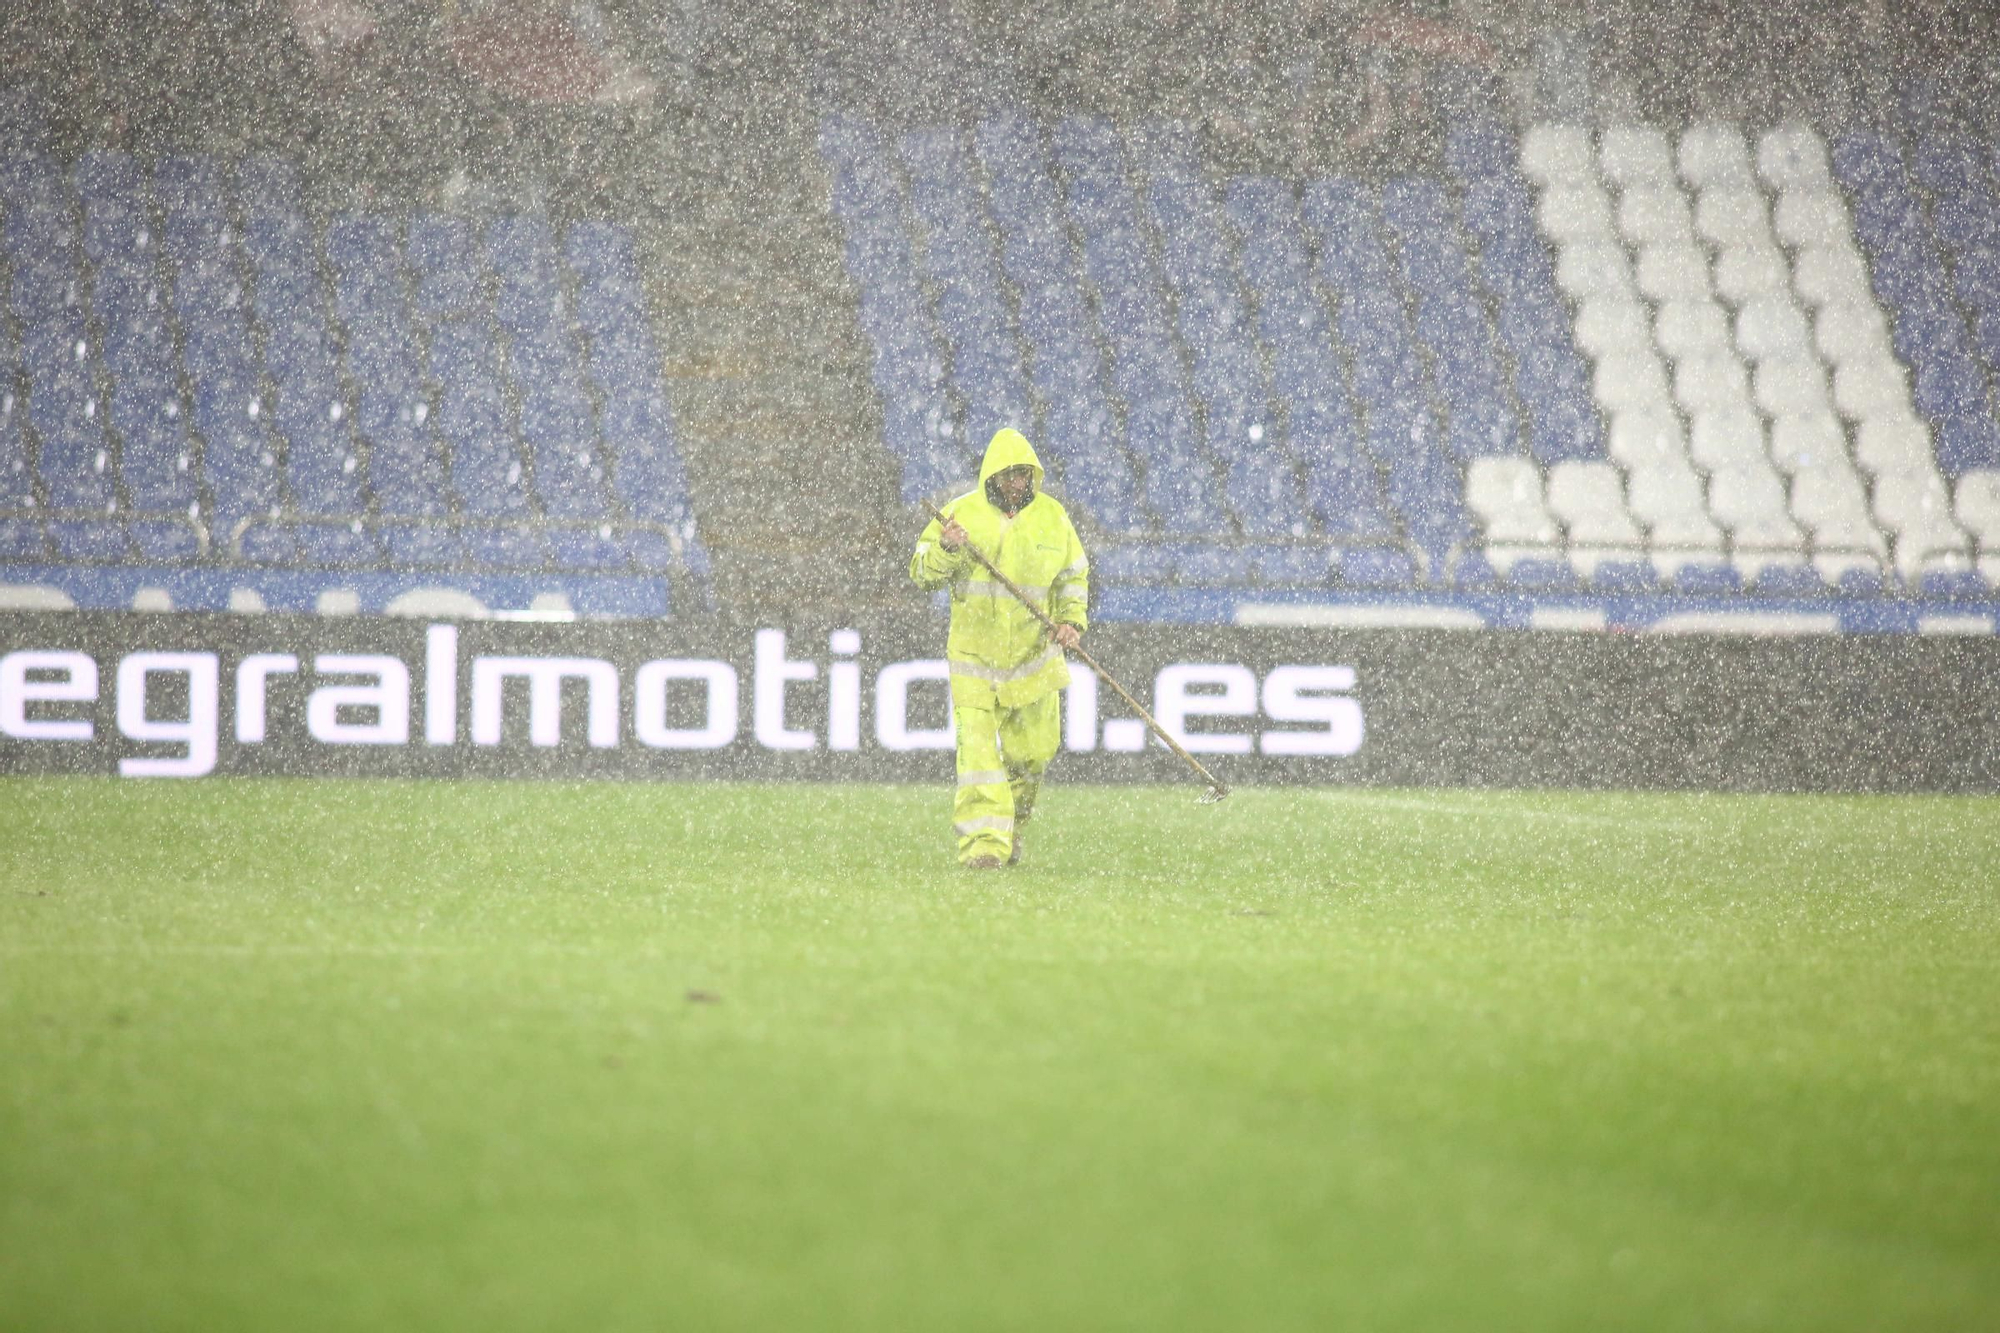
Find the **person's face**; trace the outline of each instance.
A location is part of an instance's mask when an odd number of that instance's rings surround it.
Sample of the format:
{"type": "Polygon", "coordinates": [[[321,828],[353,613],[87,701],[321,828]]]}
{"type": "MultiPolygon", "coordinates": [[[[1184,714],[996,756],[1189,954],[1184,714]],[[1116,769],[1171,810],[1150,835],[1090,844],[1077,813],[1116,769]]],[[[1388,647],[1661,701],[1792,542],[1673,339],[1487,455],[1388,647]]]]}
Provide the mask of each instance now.
{"type": "Polygon", "coordinates": [[[1033,473],[1031,468],[1025,465],[1017,465],[1002,470],[995,474],[996,489],[1008,508],[1015,508],[1025,502],[1033,485],[1033,473]]]}

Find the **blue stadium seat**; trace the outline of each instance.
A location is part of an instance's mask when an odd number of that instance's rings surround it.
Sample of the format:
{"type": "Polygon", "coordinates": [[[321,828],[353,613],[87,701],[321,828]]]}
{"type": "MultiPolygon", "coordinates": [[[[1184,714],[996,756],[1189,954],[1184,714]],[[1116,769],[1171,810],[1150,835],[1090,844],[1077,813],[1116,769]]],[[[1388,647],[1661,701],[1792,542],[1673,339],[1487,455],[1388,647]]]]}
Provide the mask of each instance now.
{"type": "Polygon", "coordinates": [[[1319,546],[1270,546],[1258,551],[1256,559],[1256,581],[1267,586],[1280,587],[1320,587],[1330,581],[1338,552],[1335,547],[1319,546]]]}
{"type": "Polygon", "coordinates": [[[1605,593],[1624,595],[1655,592],[1660,581],[1651,563],[1639,560],[1606,560],[1599,563],[1591,573],[1590,584],[1593,590],[1605,593]]]}
{"type": "Polygon", "coordinates": [[[50,520],[47,524],[48,534],[54,545],[58,558],[67,561],[102,563],[118,562],[129,558],[132,549],[124,521],[114,518],[85,520],[50,520]]]}
{"type": "Polygon", "coordinates": [[[618,534],[618,541],[630,562],[639,571],[649,573],[675,573],[683,566],[682,557],[676,553],[671,539],[664,533],[643,529],[628,529],[618,534]]]}
{"type": "Polygon", "coordinates": [[[1390,548],[1360,548],[1345,550],[1338,559],[1337,580],[1342,587],[1360,590],[1383,590],[1407,587],[1416,581],[1416,566],[1408,553],[1390,548]]]}
{"type": "Polygon", "coordinates": [[[303,563],[333,568],[366,568],[382,563],[382,552],[372,532],[357,521],[348,523],[326,522],[300,522],[292,527],[300,558],[303,563]]]}
{"type": "Polygon", "coordinates": [[[1234,546],[1194,546],[1185,550],[1176,562],[1176,571],[1180,582],[1187,585],[1212,587],[1245,585],[1253,581],[1255,574],[1254,552],[1246,548],[1234,546]]]}
{"type": "Polygon", "coordinates": [[[1682,594],[1711,596],[1736,594],[1742,590],[1741,575],[1732,565],[1704,562],[1689,562],[1680,566],[1673,574],[1671,584],[1674,591],[1682,594]]]}
{"type": "Polygon", "coordinates": [[[477,567],[498,570],[532,570],[544,568],[548,562],[548,551],[540,534],[532,529],[508,527],[470,527],[462,534],[466,558],[477,567]]]}
{"type": "Polygon", "coordinates": [[[1180,552],[1173,546],[1156,543],[1141,543],[1133,545],[1105,547],[1093,553],[1091,559],[1092,581],[1106,585],[1129,584],[1164,584],[1172,579],[1180,552]]]}
{"type": "Polygon", "coordinates": [[[48,552],[48,543],[44,524],[38,519],[20,517],[0,516],[0,561],[36,563],[46,560],[48,552]]]}
{"type": "Polygon", "coordinates": [[[1976,569],[1931,569],[1923,572],[1919,585],[1921,595],[1928,598],[1951,599],[1983,599],[1992,596],[1992,590],[1985,579],[1976,569]]]}
{"type": "Polygon", "coordinates": [[[627,562],[626,552],[612,536],[609,529],[553,528],[547,534],[552,566],[557,569],[572,571],[610,571],[624,568],[627,562]]]}
{"type": "Polygon", "coordinates": [[[457,533],[448,527],[437,525],[384,523],[376,531],[390,566],[401,569],[453,568],[464,560],[464,552],[457,533]]]}
{"type": "Polygon", "coordinates": [[[1750,591],[1762,596],[1791,598],[1824,596],[1829,590],[1823,576],[1811,565],[1781,563],[1764,566],[1750,583],[1750,591]]]}
{"type": "Polygon", "coordinates": [[[1892,590],[1882,571],[1874,568],[1855,567],[1844,570],[1837,577],[1835,587],[1840,596],[1847,598],[1873,598],[1889,594],[1892,590]]]}
{"type": "Polygon", "coordinates": [[[190,523],[136,518],[127,522],[127,530],[142,560],[155,563],[185,563],[194,561],[200,553],[200,539],[190,523]]]}
{"type": "Polygon", "coordinates": [[[1566,560],[1543,557],[1525,557],[1515,561],[1507,571],[1507,585],[1514,589],[1527,592],[1564,592],[1574,590],[1579,586],[1575,572],[1566,560]]]}

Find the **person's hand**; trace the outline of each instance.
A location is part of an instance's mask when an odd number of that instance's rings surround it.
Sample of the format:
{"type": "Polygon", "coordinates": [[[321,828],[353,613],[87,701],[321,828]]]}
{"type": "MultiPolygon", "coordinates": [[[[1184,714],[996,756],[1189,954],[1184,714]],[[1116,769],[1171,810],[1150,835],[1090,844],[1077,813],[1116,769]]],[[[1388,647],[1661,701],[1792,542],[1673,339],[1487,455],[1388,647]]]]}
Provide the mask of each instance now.
{"type": "Polygon", "coordinates": [[[956,551],[962,548],[970,538],[961,525],[953,518],[948,516],[943,518],[940,531],[940,542],[947,551],[956,551]]]}
{"type": "Polygon", "coordinates": [[[1053,637],[1055,642],[1066,650],[1074,650],[1080,645],[1081,633],[1076,627],[1066,624],[1059,624],[1055,629],[1053,637]]]}

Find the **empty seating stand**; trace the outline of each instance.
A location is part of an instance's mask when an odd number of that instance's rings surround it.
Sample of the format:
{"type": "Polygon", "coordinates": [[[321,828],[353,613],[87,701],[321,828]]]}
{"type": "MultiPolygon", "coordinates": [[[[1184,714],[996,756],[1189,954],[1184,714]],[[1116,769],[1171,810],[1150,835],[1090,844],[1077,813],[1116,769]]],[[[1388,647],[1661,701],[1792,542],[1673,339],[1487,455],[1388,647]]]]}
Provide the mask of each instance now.
{"type": "Polygon", "coordinates": [[[236,573],[319,571],[391,587],[404,574],[438,586],[492,572],[622,579],[653,594],[599,596],[601,604],[663,612],[670,578],[690,608],[708,600],[708,575],[629,230],[613,222],[580,222],[559,230],[542,218],[350,214],[320,219],[305,205],[295,169],[285,161],[169,155],[151,163],[105,151],[66,165],[17,140],[0,148],[0,259],[10,307],[0,325],[0,559],[14,565],[143,566],[236,573]]]}
{"type": "MultiPolygon", "coordinates": [[[[1588,592],[1600,563],[1621,594],[1828,595],[1852,569],[1916,593],[1926,570],[1993,567],[1988,385],[1947,354],[1911,373],[1902,322],[1885,316],[1846,158],[1809,125],[1535,126],[1517,137],[1470,97],[1455,109],[1440,177],[1378,181],[1218,176],[1198,158],[1198,137],[1176,122],[992,115],[971,128],[884,129],[843,114],[825,120],[821,140],[908,501],[966,486],[985,437],[1001,423],[1021,426],[1048,455],[1052,484],[1125,554],[1106,573],[1143,587],[1341,587],[1342,551],[1400,551],[1414,590],[1493,586],[1588,592]],[[1213,554],[1149,560],[1139,542],[1213,554]]],[[[1915,187],[1939,219],[1927,291],[1949,288],[1968,313],[1955,336],[1930,305],[1910,316],[1923,336],[1971,348],[2000,322],[1981,247],[2000,224],[1991,157],[1956,142],[1927,153],[1915,187]]],[[[1876,190],[1887,176],[1877,152],[1864,173],[1876,190]]]]}

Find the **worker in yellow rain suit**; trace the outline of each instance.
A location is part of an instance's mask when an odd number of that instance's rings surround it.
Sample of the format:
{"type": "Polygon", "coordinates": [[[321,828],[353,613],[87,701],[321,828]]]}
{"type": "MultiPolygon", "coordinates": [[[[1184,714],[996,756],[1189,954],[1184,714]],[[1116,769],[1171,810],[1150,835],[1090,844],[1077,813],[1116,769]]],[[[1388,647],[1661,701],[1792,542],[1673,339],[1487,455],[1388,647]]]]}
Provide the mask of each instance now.
{"type": "Polygon", "coordinates": [[[1029,441],[1015,429],[1001,429],[991,439],[980,470],[981,488],[950,501],[923,532],[910,562],[910,577],[927,591],[951,587],[951,619],[947,650],[956,735],[957,777],[954,817],[959,859],[967,868],[992,869],[1019,862],[1022,830],[1033,811],[1042,773],[1057,750],[1060,731],[1060,692],[1070,681],[1064,649],[1076,647],[1086,626],[1088,559],[1066,511],[1053,497],[1039,493],[1044,471],[1029,441]],[[1053,639],[1045,626],[967,553],[967,543],[974,545],[1058,623],[1053,639]]]}

